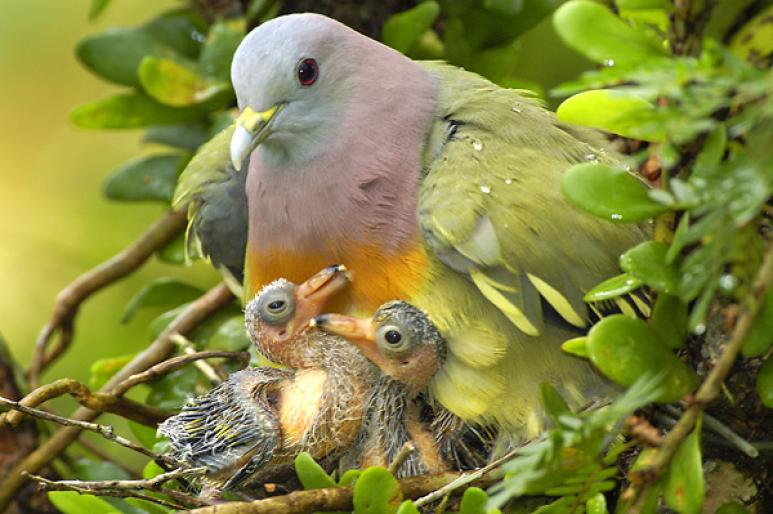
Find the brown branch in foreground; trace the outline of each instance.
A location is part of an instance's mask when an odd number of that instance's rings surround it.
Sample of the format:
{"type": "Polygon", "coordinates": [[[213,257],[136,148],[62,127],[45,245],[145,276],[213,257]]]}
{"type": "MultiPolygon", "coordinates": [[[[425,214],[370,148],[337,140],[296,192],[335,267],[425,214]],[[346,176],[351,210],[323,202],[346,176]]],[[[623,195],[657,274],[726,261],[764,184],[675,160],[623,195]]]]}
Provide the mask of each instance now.
{"type": "MultiPolygon", "coordinates": [[[[221,283],[187,306],[154,341],[148,348],[139,354],[105,384],[101,391],[110,394],[115,394],[114,389],[129,377],[142,372],[167,358],[176,348],[170,337],[176,333],[187,334],[207,318],[233,301],[233,295],[226,285],[221,283]]],[[[66,427],[61,429],[8,472],[0,481],[0,512],[4,511],[26,479],[22,472],[35,473],[55,458],[71,443],[77,438],[82,429],[78,427],[66,427]]],[[[79,408],[71,417],[76,420],[90,421],[96,418],[99,413],[87,408],[79,408]]]]}
{"type": "MultiPolygon", "coordinates": [[[[147,426],[155,427],[162,421],[171,415],[169,412],[125,398],[104,393],[93,393],[84,385],[71,378],[64,378],[37,388],[20,400],[20,404],[29,407],[35,407],[49,400],[69,393],[83,406],[96,411],[113,413],[147,426]]],[[[12,426],[17,426],[23,420],[23,413],[17,409],[0,416],[0,427],[4,422],[12,426]]]]}
{"type": "Polygon", "coordinates": [[[175,509],[206,506],[211,504],[206,501],[182,492],[162,487],[165,483],[178,478],[199,475],[204,472],[204,468],[190,468],[171,471],[148,479],[134,480],[115,480],[95,481],[65,480],[53,481],[36,475],[26,474],[28,478],[40,484],[41,488],[48,491],[74,491],[84,494],[89,494],[101,496],[128,497],[136,497],[175,509]],[[142,493],[143,490],[154,491],[165,495],[172,499],[175,503],[142,493]]]}
{"type": "Polygon", "coordinates": [[[764,296],[773,279],[773,245],[768,247],[749,294],[742,305],[742,310],[729,340],[724,347],[721,355],[693,398],[689,406],[672,430],[665,437],[662,445],[653,457],[649,466],[642,470],[629,474],[631,485],[622,497],[627,500],[636,502],[631,512],[640,512],[643,506],[642,501],[646,497],[645,493],[663,473],[675,455],[684,439],[691,433],[698,418],[708,404],[718,397],[723,383],[729,373],[747,337],[753,322],[759,312],[764,296]]]}
{"type": "Polygon", "coordinates": [[[187,219],[186,212],[170,210],[154,223],[131,244],[119,253],[104,262],[81,275],[68,285],[57,295],[51,320],[43,327],[37,340],[35,351],[28,374],[30,384],[34,387],[40,386],[40,376],[44,369],[60,356],[69,346],[73,336],[74,319],[82,302],[95,292],[135,271],[157,250],[173,239],[186,225],[187,219]],[[60,336],[54,347],[47,354],[46,349],[50,340],[58,330],[60,336]]]}
{"type": "MultiPolygon", "coordinates": [[[[288,494],[250,502],[231,502],[192,510],[192,514],[305,514],[309,512],[326,511],[351,511],[353,507],[353,487],[341,487],[299,491],[288,494]]],[[[398,480],[404,499],[416,499],[442,488],[468,475],[453,473],[440,473],[442,474],[416,476],[398,480]]],[[[494,483],[496,479],[492,473],[465,484],[470,486],[487,487],[494,483]]]]}
{"type": "Polygon", "coordinates": [[[94,423],[62,417],[42,410],[32,408],[15,401],[0,397],[0,406],[4,406],[34,417],[56,423],[63,426],[74,427],[94,432],[115,443],[154,459],[160,464],[165,464],[177,467],[179,463],[156,453],[121,436],[115,434],[113,427],[108,425],[102,425],[94,423]]]}

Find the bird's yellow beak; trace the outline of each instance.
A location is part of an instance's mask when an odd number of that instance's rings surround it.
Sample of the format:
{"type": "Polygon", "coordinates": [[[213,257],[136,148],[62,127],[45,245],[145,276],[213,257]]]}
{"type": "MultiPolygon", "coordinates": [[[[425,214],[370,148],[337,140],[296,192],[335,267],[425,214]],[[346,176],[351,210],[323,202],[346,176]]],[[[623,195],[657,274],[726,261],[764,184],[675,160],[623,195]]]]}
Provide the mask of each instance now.
{"type": "Polygon", "coordinates": [[[230,150],[232,163],[237,171],[241,170],[244,160],[247,159],[254,149],[269,135],[272,122],[275,117],[282,109],[284,104],[279,103],[262,112],[256,112],[248,106],[242,111],[236,122],[236,127],[231,140],[230,150]]]}

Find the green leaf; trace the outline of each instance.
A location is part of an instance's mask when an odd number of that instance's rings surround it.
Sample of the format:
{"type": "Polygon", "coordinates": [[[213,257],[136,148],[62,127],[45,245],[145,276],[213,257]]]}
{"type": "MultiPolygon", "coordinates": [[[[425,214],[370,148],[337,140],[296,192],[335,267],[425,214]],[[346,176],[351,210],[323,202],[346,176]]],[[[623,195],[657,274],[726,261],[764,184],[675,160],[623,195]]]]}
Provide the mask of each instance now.
{"type": "Polygon", "coordinates": [[[82,514],[86,513],[93,514],[120,514],[120,511],[101,499],[91,495],[82,495],[77,492],[71,491],[52,491],[47,493],[50,501],[58,510],[65,514],[82,514]]]}
{"type": "Polygon", "coordinates": [[[558,418],[563,415],[573,413],[563,398],[553,385],[547,382],[542,382],[540,386],[541,403],[543,406],[545,411],[555,424],[559,425],[558,418]]]}
{"type": "Polygon", "coordinates": [[[198,56],[207,32],[208,23],[190,9],[183,8],[171,10],[155,18],[145,25],[143,29],[157,40],[186,58],[194,59],[198,56]]]}
{"type": "Polygon", "coordinates": [[[106,7],[110,4],[111,0],[92,0],[89,11],[88,16],[89,21],[94,21],[104,11],[106,7]]]}
{"type": "Polygon", "coordinates": [[[232,317],[221,324],[207,342],[207,348],[228,351],[240,351],[248,349],[252,343],[247,333],[245,325],[244,317],[241,313],[232,317]]]}
{"type": "Polygon", "coordinates": [[[773,5],[770,5],[742,27],[733,37],[730,42],[730,49],[732,53],[740,59],[749,61],[755,63],[764,63],[766,58],[773,53],[773,5]]]}
{"type": "Polygon", "coordinates": [[[757,315],[753,322],[742,348],[742,352],[745,357],[754,357],[766,354],[773,344],[773,288],[769,288],[764,298],[757,315]]]}
{"type": "Polygon", "coordinates": [[[559,106],[556,113],[559,119],[571,123],[600,129],[626,137],[654,142],[661,142],[665,140],[665,133],[662,127],[641,122],[642,118],[654,111],[654,107],[650,102],[618,90],[602,89],[582,92],[567,99],[559,106]]]}
{"type": "Polygon", "coordinates": [[[623,273],[602,282],[585,294],[584,301],[589,303],[601,301],[618,297],[637,289],[642,285],[641,281],[627,273],[623,273]]]}
{"type": "Polygon", "coordinates": [[[177,108],[161,104],[143,93],[136,93],[120,94],[85,104],[74,109],[70,115],[71,122],[82,129],[119,129],[140,128],[155,125],[162,125],[173,124],[201,119],[206,115],[206,111],[195,108],[177,108]]]}
{"type": "Polygon", "coordinates": [[[736,501],[732,501],[722,505],[714,514],[749,514],[748,510],[740,503],[736,501]]]}
{"type": "Polygon", "coordinates": [[[79,479],[87,481],[102,480],[124,480],[130,478],[129,474],[123,469],[111,462],[95,460],[82,457],[73,461],[73,470],[79,479]]]}
{"type": "Polygon", "coordinates": [[[195,387],[198,381],[199,375],[197,370],[193,366],[189,366],[171,372],[150,384],[151,390],[146,399],[146,403],[157,407],[164,410],[179,410],[186,402],[191,397],[195,395],[195,387]]]}
{"type": "Polygon", "coordinates": [[[608,512],[605,496],[601,493],[598,493],[586,501],[586,514],[607,514],[608,512]]]}
{"type": "Polygon", "coordinates": [[[412,500],[406,500],[401,503],[398,509],[396,514],[420,514],[420,512],[412,500]]]}
{"type": "Polygon", "coordinates": [[[186,264],[185,242],[186,236],[184,232],[182,232],[156,252],[156,254],[161,261],[172,264],[186,264]]]}
{"type": "Polygon", "coordinates": [[[312,457],[308,452],[302,452],[295,458],[294,465],[296,474],[304,489],[307,490],[314,489],[333,488],[339,486],[312,457]]]}
{"type": "Polygon", "coordinates": [[[228,82],[209,79],[201,75],[195,70],[170,59],[162,59],[150,56],[141,61],[138,72],[141,84],[147,93],[156,100],[168,106],[177,107],[185,107],[207,103],[207,108],[213,110],[227,106],[232,100],[233,93],[228,82]]]}
{"type": "Polygon", "coordinates": [[[666,262],[666,255],[668,251],[668,246],[662,243],[654,241],[645,241],[623,254],[620,258],[620,268],[657,291],[671,294],[677,292],[679,277],[677,266],[666,262]]]}
{"type": "Polygon", "coordinates": [[[87,36],[78,42],[75,49],[76,56],[84,66],[99,76],[114,83],[135,87],[141,85],[137,72],[140,62],[147,56],[170,56],[172,52],[149,34],[141,29],[131,28],[129,29],[112,29],[103,33],[87,36]]]}
{"type": "Polygon", "coordinates": [[[561,189],[564,195],[573,205],[602,218],[617,222],[634,222],[649,219],[668,210],[668,208],[650,199],[648,195],[649,188],[640,180],[624,170],[599,163],[582,163],[574,166],[565,172],[561,181],[561,189]]]}
{"type": "Polygon", "coordinates": [[[363,471],[359,469],[350,469],[343,474],[339,480],[338,485],[341,487],[346,487],[353,486],[356,481],[363,471]]]}
{"type": "Polygon", "coordinates": [[[715,129],[710,132],[705,141],[701,150],[696,159],[691,178],[704,177],[710,174],[713,169],[720,164],[726,148],[727,137],[725,125],[718,125],[715,129]]]}
{"type": "Polygon", "coordinates": [[[382,31],[382,41],[387,45],[405,54],[409,53],[419,40],[422,35],[432,26],[440,12],[440,7],[436,1],[425,1],[410,9],[393,15],[384,23],[382,31]]]}
{"type": "Polygon", "coordinates": [[[523,10],[523,0],[484,0],[484,6],[486,9],[507,15],[517,15],[523,10]]]}
{"type": "Polygon", "coordinates": [[[99,359],[93,362],[90,367],[89,388],[93,390],[97,390],[104,386],[112,377],[134,358],[136,354],[128,354],[122,356],[99,359]]]}
{"type": "Polygon", "coordinates": [[[686,394],[694,390],[698,383],[698,376],[680,361],[660,340],[656,332],[644,321],[622,315],[613,315],[603,319],[592,328],[588,335],[588,348],[591,360],[600,371],[613,381],[624,386],[631,386],[640,376],[648,374],[653,375],[663,374],[662,391],[658,398],[659,402],[668,403],[677,401],[686,394]]]}
{"type": "Polygon", "coordinates": [[[759,370],[757,375],[756,388],[763,404],[767,407],[773,409],[773,357],[768,357],[759,370]]]}
{"type": "Polygon", "coordinates": [[[665,478],[664,491],[664,499],[669,506],[681,514],[700,514],[702,510],[705,489],[700,444],[701,418],[699,418],[694,430],[682,443],[673,458],[665,478]]]}
{"type": "Polygon", "coordinates": [[[142,512],[146,514],[165,514],[173,511],[170,509],[149,501],[137,498],[127,498],[123,500],[128,504],[138,509],[142,512]]]}
{"type": "Polygon", "coordinates": [[[181,166],[185,158],[179,155],[168,154],[143,157],[131,161],[113,172],[106,180],[104,184],[104,194],[108,199],[123,201],[159,201],[169,203],[173,196],[181,166]]]}
{"type": "Polygon", "coordinates": [[[477,487],[470,487],[463,494],[459,510],[459,514],[487,514],[488,496],[483,490],[477,487]]]}
{"type": "Polygon", "coordinates": [[[162,439],[157,436],[157,432],[155,428],[149,427],[130,420],[127,422],[132,433],[143,446],[147,448],[152,449],[157,442],[162,439]]]}
{"type": "Polygon", "coordinates": [[[668,9],[668,0],[616,0],[617,6],[621,9],[668,9]]]}
{"type": "Polygon", "coordinates": [[[388,470],[380,467],[372,467],[363,471],[355,485],[353,498],[354,514],[394,514],[402,500],[402,492],[397,481],[388,470]]]}
{"type": "Polygon", "coordinates": [[[203,292],[201,289],[168,277],[161,277],[144,286],[129,302],[121,317],[121,321],[125,323],[132,319],[138,310],[142,308],[167,306],[176,305],[189,302],[200,296],[203,292]]]}
{"type": "Polygon", "coordinates": [[[561,346],[562,350],[568,353],[575,355],[579,357],[588,358],[589,356],[587,344],[587,337],[584,336],[566,340],[561,346]]]}
{"type": "Polygon", "coordinates": [[[165,473],[165,470],[158,465],[155,461],[149,460],[147,464],[144,467],[142,471],[142,478],[147,479],[152,478],[165,473]]]}
{"type": "Polygon", "coordinates": [[[588,58],[602,64],[626,67],[638,65],[649,60],[659,58],[666,55],[662,46],[622,21],[605,6],[588,0],[572,0],[558,8],[554,14],[553,21],[557,33],[566,44],[588,58]]]}
{"type": "Polygon", "coordinates": [[[151,127],[146,131],[143,137],[143,141],[149,143],[155,143],[186,150],[194,151],[210,138],[210,124],[203,121],[195,121],[189,123],[151,127]]]}
{"type": "Polygon", "coordinates": [[[663,293],[659,295],[655,304],[650,320],[650,325],[657,333],[662,341],[670,348],[677,349],[684,346],[688,333],[688,306],[676,296],[663,293]]]}
{"type": "Polygon", "coordinates": [[[210,29],[207,40],[204,45],[199,60],[199,67],[203,75],[230,84],[230,69],[233,56],[245,33],[245,24],[243,19],[232,19],[215,23],[210,29]]]}

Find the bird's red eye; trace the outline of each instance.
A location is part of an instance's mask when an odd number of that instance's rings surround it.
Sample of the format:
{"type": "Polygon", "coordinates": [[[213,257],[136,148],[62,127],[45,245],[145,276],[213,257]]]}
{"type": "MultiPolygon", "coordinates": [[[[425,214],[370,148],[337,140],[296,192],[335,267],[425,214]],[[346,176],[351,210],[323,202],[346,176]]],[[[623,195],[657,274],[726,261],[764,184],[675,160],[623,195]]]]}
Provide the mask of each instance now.
{"type": "Polygon", "coordinates": [[[297,76],[301,85],[306,86],[312,85],[318,79],[319,70],[317,62],[311,58],[305,58],[299,64],[297,70],[297,76]]]}

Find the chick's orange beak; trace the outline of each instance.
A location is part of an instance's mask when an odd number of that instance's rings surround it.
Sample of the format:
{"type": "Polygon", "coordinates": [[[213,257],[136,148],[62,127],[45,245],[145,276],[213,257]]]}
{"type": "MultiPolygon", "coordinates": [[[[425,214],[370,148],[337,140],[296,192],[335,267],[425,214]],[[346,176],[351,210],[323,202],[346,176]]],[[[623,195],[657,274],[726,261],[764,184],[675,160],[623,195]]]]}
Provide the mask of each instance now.
{"type": "Polygon", "coordinates": [[[341,336],[354,345],[369,359],[378,365],[383,361],[376,342],[376,328],[371,318],[359,318],[338,314],[322,314],[311,319],[310,325],[318,327],[322,330],[329,333],[341,336]]]}
{"type": "Polygon", "coordinates": [[[327,302],[351,283],[351,276],[344,265],[333,265],[322,270],[298,286],[295,292],[295,311],[292,322],[295,327],[307,326],[312,318],[322,313],[327,302]]]}

